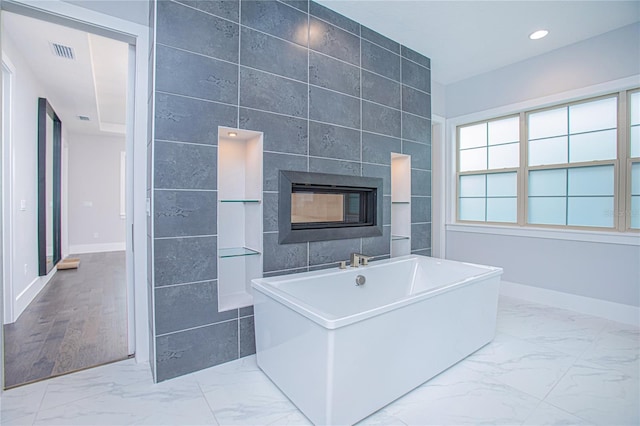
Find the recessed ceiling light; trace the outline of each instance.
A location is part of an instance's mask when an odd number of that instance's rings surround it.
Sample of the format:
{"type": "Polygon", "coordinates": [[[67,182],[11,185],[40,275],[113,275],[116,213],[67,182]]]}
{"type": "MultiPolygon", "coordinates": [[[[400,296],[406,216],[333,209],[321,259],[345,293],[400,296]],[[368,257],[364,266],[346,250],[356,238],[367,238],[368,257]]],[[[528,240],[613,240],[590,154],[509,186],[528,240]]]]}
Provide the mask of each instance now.
{"type": "Polygon", "coordinates": [[[529,35],[529,38],[532,40],[537,40],[542,38],[548,35],[549,31],[547,30],[537,30],[529,35]]]}
{"type": "Polygon", "coordinates": [[[228,136],[232,137],[236,137],[238,135],[237,132],[228,132],[228,136]]]}

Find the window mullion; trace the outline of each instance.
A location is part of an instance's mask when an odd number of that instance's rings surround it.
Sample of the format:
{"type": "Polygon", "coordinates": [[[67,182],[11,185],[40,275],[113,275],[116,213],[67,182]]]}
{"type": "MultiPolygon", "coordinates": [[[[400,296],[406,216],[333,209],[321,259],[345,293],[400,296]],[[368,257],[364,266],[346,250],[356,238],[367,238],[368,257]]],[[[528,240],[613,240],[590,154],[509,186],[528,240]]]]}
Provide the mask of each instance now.
{"type": "Polygon", "coordinates": [[[522,226],[526,225],[527,211],[527,204],[526,200],[527,196],[527,166],[527,132],[526,113],[522,111],[519,115],[520,132],[519,133],[520,139],[519,166],[517,174],[518,183],[517,198],[517,207],[518,211],[517,220],[518,225],[522,226]]]}
{"type": "Polygon", "coordinates": [[[630,135],[629,128],[630,124],[627,98],[628,99],[627,93],[623,91],[618,94],[618,111],[617,152],[616,179],[617,187],[614,193],[614,206],[618,207],[614,214],[614,222],[618,230],[623,232],[630,228],[631,222],[631,218],[629,215],[631,208],[631,189],[628,185],[629,183],[631,169],[628,168],[629,160],[630,135]],[[619,213],[624,212],[624,214],[619,213]]]}

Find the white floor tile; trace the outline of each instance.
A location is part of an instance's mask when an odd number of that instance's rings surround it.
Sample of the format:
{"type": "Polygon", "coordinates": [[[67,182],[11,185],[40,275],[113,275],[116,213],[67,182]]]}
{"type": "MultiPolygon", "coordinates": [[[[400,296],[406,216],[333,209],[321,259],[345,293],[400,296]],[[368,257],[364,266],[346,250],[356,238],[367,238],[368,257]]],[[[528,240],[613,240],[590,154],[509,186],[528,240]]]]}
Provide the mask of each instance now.
{"type": "Polygon", "coordinates": [[[620,370],[586,362],[577,362],[549,394],[545,401],[568,412],[593,423],[604,425],[636,425],[640,423],[640,388],[637,376],[631,376],[620,370]]]}
{"type": "Polygon", "coordinates": [[[143,382],[151,385],[153,381],[148,364],[137,364],[134,359],[131,359],[110,364],[51,379],[46,382],[48,386],[42,402],[41,409],[48,409],[105,392],[118,389],[123,386],[143,382]]]}
{"type": "Polygon", "coordinates": [[[199,388],[197,381],[178,379],[154,385],[143,383],[124,386],[67,404],[39,412],[34,425],[126,425],[130,424],[143,425],[217,425],[216,420],[199,388]]]}
{"type": "Polygon", "coordinates": [[[540,404],[523,424],[523,426],[557,425],[593,425],[589,422],[564,411],[545,402],[541,402],[540,404]]]}
{"type": "Polygon", "coordinates": [[[0,418],[3,424],[7,421],[35,414],[40,408],[47,386],[47,382],[39,382],[4,391],[0,395],[0,418]]]}
{"type": "Polygon", "coordinates": [[[265,425],[299,411],[287,398],[268,378],[265,374],[258,370],[237,370],[232,373],[225,372],[218,374],[214,371],[210,371],[206,377],[199,375],[197,379],[210,406],[219,422],[224,425],[265,425]]]}
{"type": "Polygon", "coordinates": [[[384,409],[384,411],[410,425],[454,425],[475,424],[520,424],[534,411],[540,400],[461,365],[456,365],[399,400],[384,409]]]}
{"type": "Polygon", "coordinates": [[[498,334],[491,343],[470,356],[462,362],[464,366],[499,380],[499,381],[538,398],[543,399],[552,388],[563,376],[573,364],[577,357],[503,334],[498,334]]]}

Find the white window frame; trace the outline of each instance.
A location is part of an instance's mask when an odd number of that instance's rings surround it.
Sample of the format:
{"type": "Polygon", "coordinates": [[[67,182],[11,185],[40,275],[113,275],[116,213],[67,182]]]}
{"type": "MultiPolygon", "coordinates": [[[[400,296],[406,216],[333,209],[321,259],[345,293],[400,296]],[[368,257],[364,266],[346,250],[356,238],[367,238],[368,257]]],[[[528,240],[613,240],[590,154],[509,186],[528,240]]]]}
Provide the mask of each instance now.
{"type": "MultiPolygon", "coordinates": [[[[544,238],[577,241],[604,242],[614,244],[640,246],[640,239],[636,230],[592,230],[587,227],[578,229],[574,229],[563,227],[556,228],[545,225],[534,226],[521,224],[488,223],[484,222],[477,223],[457,222],[457,201],[458,197],[457,168],[457,127],[476,122],[480,122],[539,109],[607,95],[617,92],[635,90],[640,80],[640,75],[636,75],[595,85],[511,104],[452,118],[446,119],[446,131],[445,172],[444,176],[446,193],[445,218],[445,231],[455,231],[544,238]]],[[[524,213],[524,197],[519,197],[519,207],[524,213]]],[[[520,193],[524,193],[524,179],[519,180],[523,183],[519,187],[520,193]]],[[[521,165],[525,153],[521,150],[521,165]]],[[[624,129],[625,135],[628,129],[624,129]]],[[[625,187],[630,183],[626,182],[625,187]]]]}

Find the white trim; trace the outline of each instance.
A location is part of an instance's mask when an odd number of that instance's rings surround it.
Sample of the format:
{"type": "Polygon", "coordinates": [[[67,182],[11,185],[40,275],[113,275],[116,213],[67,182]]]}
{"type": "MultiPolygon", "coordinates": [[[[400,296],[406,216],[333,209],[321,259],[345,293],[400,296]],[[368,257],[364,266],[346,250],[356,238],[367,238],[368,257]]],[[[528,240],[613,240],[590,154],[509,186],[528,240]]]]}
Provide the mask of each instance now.
{"type": "Polygon", "coordinates": [[[70,255],[90,253],[96,253],[118,251],[126,251],[126,245],[125,241],[120,243],[111,243],[93,244],[89,244],[69,245],[69,251],[70,255]]]}
{"type": "Polygon", "coordinates": [[[119,213],[122,220],[126,218],[126,164],[126,151],[121,151],[120,156],[120,176],[119,199],[119,213]]]}
{"type": "Polygon", "coordinates": [[[2,164],[2,212],[2,234],[3,238],[1,250],[2,254],[3,291],[6,296],[3,302],[3,323],[10,323],[15,320],[14,311],[12,279],[13,253],[13,244],[14,238],[12,225],[13,221],[12,209],[13,183],[13,143],[11,118],[13,101],[13,88],[16,71],[15,67],[7,55],[2,51],[2,76],[4,85],[4,70],[8,71],[9,85],[9,93],[3,93],[2,120],[2,146],[1,158],[2,164]],[[5,111],[4,103],[8,95],[9,111],[5,111]],[[9,116],[9,123],[4,123],[5,116],[9,116]],[[5,139],[5,129],[9,137],[5,139]]]}
{"type": "Polygon", "coordinates": [[[619,322],[639,326],[640,324],[640,307],[623,304],[577,295],[520,284],[506,281],[502,281],[500,287],[500,294],[505,296],[517,298],[586,314],[600,317],[619,322]]]}
{"type": "Polygon", "coordinates": [[[446,163],[446,118],[434,114],[432,117],[432,142],[431,140],[432,154],[432,194],[431,201],[432,215],[431,219],[432,223],[432,257],[445,258],[446,248],[446,231],[445,227],[446,219],[446,176],[447,172],[446,163]]]}
{"type": "Polygon", "coordinates": [[[640,234],[631,232],[611,232],[561,229],[530,227],[506,226],[495,225],[475,224],[471,225],[465,224],[446,224],[446,231],[458,232],[488,234],[560,240],[579,241],[621,245],[640,246],[640,234]]]}
{"type": "Polygon", "coordinates": [[[148,311],[146,221],[145,210],[146,188],[147,110],[148,91],[149,27],[58,0],[43,1],[39,0],[4,0],[2,4],[24,7],[44,13],[53,20],[68,19],[113,33],[119,34],[121,39],[135,39],[135,50],[130,48],[130,58],[135,56],[135,61],[130,61],[129,75],[134,77],[136,81],[129,81],[130,92],[127,101],[127,135],[126,150],[132,154],[127,156],[127,169],[129,177],[127,184],[127,235],[126,239],[127,253],[127,300],[135,316],[128,318],[130,342],[129,353],[135,352],[136,361],[142,363],[149,361],[149,336],[148,311]]]}
{"type": "Polygon", "coordinates": [[[11,323],[15,322],[28,306],[46,286],[53,277],[57,271],[57,268],[53,268],[51,272],[48,275],[35,278],[15,299],[14,306],[14,316],[12,319],[11,323]]]}

